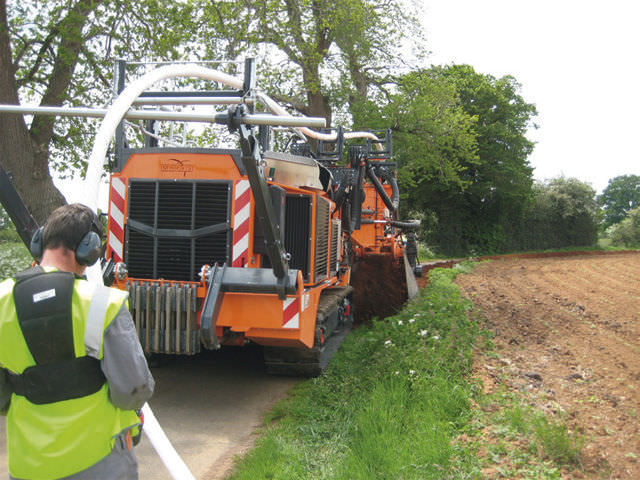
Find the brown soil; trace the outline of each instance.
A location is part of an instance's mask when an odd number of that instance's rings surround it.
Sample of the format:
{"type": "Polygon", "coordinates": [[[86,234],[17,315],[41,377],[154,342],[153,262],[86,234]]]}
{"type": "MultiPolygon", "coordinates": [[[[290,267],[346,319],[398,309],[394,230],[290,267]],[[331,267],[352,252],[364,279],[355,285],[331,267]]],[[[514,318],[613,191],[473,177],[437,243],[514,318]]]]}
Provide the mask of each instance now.
{"type": "Polygon", "coordinates": [[[463,291],[482,312],[487,321],[485,327],[493,332],[498,358],[476,357],[477,373],[489,391],[501,384],[508,388],[522,392],[531,403],[552,415],[561,412],[565,412],[569,427],[585,435],[587,443],[583,451],[583,469],[565,474],[565,478],[640,479],[640,384],[640,254],[636,252],[612,255],[572,256],[541,258],[508,258],[477,265],[471,274],[458,276],[457,282],[463,291]]]}
{"type": "Polygon", "coordinates": [[[362,323],[375,316],[382,318],[393,315],[403,306],[407,298],[407,289],[404,269],[404,265],[387,255],[371,255],[358,260],[353,269],[351,283],[354,289],[353,298],[355,319],[356,323],[362,323]]]}

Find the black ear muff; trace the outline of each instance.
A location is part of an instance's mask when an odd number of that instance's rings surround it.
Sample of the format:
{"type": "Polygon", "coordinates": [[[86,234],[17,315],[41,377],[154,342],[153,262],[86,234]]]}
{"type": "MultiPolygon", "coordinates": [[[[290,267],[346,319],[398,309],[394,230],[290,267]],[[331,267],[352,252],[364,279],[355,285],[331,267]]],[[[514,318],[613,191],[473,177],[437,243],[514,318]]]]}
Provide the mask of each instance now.
{"type": "Polygon", "coordinates": [[[30,244],[30,252],[33,257],[39,262],[41,258],[43,253],[43,231],[44,227],[39,227],[33,235],[30,244]]]}
{"type": "Polygon", "coordinates": [[[102,244],[100,236],[95,231],[89,231],[81,240],[75,250],[75,255],[77,263],[84,266],[89,266],[94,264],[100,256],[102,248],[102,244]]]}

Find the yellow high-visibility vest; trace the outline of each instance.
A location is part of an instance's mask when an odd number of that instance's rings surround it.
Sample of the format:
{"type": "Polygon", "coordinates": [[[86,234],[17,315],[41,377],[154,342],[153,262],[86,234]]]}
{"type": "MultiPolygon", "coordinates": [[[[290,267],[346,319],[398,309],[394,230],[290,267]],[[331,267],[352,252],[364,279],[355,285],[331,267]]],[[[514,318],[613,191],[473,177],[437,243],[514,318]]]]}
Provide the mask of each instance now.
{"type": "MultiPolygon", "coordinates": [[[[9,472],[13,477],[44,480],[50,480],[68,476],[86,469],[110,454],[117,434],[132,428],[137,430],[139,419],[134,411],[120,409],[110,402],[107,382],[95,393],[79,398],[38,405],[31,403],[26,397],[13,393],[7,416],[7,439],[9,463],[9,472]]],[[[88,355],[100,360],[103,356],[103,346],[104,332],[127,300],[126,292],[75,279],[72,300],[73,342],[76,357],[88,355]]],[[[14,374],[20,374],[35,363],[24,338],[17,316],[13,296],[14,279],[10,279],[0,283],[0,366],[14,374]]]]}

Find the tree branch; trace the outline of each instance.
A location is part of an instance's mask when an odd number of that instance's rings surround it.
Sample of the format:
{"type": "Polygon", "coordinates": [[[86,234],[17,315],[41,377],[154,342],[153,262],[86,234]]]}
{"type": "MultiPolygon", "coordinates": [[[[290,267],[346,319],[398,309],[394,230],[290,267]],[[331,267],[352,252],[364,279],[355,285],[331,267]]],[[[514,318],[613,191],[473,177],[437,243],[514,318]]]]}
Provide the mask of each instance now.
{"type": "Polygon", "coordinates": [[[30,81],[32,81],[35,75],[38,71],[42,62],[43,62],[45,55],[52,45],[53,41],[59,32],[56,25],[49,33],[42,43],[37,55],[36,59],[28,73],[23,77],[17,81],[18,88],[23,86],[30,81]]]}
{"type": "MultiPolygon", "coordinates": [[[[67,14],[65,18],[59,23],[58,29],[60,36],[60,43],[56,53],[52,72],[49,78],[48,86],[41,100],[41,105],[58,105],[62,103],[71,80],[73,72],[78,60],[78,55],[83,46],[82,30],[87,21],[89,16],[104,0],[80,0],[67,14]]],[[[30,133],[33,140],[42,150],[46,150],[53,133],[54,118],[46,116],[35,116],[30,129],[30,133]]]]}

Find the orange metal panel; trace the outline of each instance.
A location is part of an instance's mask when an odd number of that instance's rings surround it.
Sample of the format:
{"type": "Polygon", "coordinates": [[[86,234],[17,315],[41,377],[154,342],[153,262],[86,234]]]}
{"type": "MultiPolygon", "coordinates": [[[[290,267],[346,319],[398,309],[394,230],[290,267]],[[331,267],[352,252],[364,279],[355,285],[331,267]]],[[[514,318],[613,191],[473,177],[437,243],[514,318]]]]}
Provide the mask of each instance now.
{"type": "Polygon", "coordinates": [[[229,292],[224,294],[218,318],[216,323],[217,327],[228,327],[235,332],[243,332],[246,338],[265,344],[261,339],[282,339],[293,340],[292,344],[301,343],[309,347],[313,346],[318,301],[319,293],[301,292],[294,296],[289,296],[286,301],[280,300],[276,294],[253,294],[229,292]],[[286,305],[296,301],[297,328],[285,328],[286,319],[285,314],[286,305]]]}
{"type": "Polygon", "coordinates": [[[282,328],[283,309],[282,302],[275,294],[254,294],[229,292],[224,295],[219,315],[216,324],[219,326],[227,326],[236,331],[244,331],[250,327],[267,328],[282,328]]]}
{"type": "Polygon", "coordinates": [[[178,152],[164,153],[133,153],[121,172],[122,176],[133,178],[179,179],[218,179],[237,180],[242,177],[231,155],[227,154],[178,152]]]}

